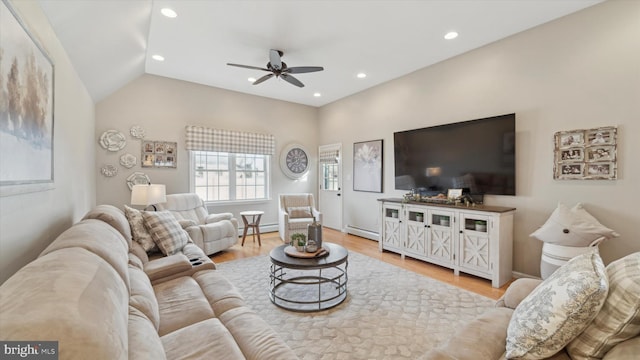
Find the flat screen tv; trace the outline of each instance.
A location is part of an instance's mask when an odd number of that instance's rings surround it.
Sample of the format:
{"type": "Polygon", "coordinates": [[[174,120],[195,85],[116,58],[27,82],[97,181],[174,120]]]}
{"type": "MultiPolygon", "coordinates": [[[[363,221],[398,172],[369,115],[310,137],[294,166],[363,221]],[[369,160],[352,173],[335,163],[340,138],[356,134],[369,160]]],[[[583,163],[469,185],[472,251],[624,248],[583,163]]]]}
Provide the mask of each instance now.
{"type": "Polygon", "coordinates": [[[515,180],[515,113],[498,116],[399,132],[394,132],[395,188],[399,190],[417,190],[424,194],[447,193],[447,189],[462,189],[471,194],[516,195],[515,180]]]}

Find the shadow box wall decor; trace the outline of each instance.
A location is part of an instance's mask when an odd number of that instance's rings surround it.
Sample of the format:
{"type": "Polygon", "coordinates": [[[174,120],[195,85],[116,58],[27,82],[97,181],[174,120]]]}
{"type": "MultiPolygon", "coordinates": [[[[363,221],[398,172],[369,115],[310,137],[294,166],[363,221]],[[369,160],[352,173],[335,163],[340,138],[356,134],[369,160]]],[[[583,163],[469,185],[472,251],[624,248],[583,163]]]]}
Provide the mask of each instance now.
{"type": "Polygon", "coordinates": [[[353,191],[375,192],[380,193],[383,191],[382,185],[383,163],[383,140],[375,140],[370,141],[354,143],[353,166],[353,191]]]}
{"type": "Polygon", "coordinates": [[[177,142],[155,141],[142,141],[142,156],[141,167],[167,168],[177,168],[177,142]]]}
{"type": "Polygon", "coordinates": [[[36,40],[11,6],[10,2],[3,0],[0,3],[0,162],[0,196],[7,196],[30,192],[52,189],[54,180],[54,64],[42,46],[36,40]]]}
{"type": "Polygon", "coordinates": [[[603,127],[601,128],[556,132],[554,139],[554,179],[569,180],[574,179],[585,180],[612,180],[617,179],[617,127],[603,127]]]}

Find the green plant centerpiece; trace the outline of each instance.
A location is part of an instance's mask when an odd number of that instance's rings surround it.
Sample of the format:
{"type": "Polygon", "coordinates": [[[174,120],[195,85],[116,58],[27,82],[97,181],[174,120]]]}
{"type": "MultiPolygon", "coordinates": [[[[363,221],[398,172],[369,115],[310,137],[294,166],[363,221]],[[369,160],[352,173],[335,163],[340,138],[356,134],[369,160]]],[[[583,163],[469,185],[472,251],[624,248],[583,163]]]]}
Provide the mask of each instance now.
{"type": "Polygon", "coordinates": [[[295,233],[291,235],[291,245],[295,246],[298,252],[303,252],[305,251],[306,239],[306,235],[302,233],[295,233]]]}

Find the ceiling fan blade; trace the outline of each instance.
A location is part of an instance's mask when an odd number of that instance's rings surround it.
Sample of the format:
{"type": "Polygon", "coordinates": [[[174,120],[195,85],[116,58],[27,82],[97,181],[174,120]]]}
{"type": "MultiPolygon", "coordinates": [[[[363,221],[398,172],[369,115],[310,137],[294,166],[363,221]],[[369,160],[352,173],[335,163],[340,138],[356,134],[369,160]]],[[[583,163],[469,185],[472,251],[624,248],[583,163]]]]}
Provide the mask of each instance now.
{"type": "Polygon", "coordinates": [[[280,70],[282,68],[281,55],[280,51],[272,49],[271,48],[269,56],[271,67],[276,70],[280,70]]]}
{"type": "Polygon", "coordinates": [[[301,66],[299,67],[291,67],[284,70],[283,71],[293,74],[306,73],[321,71],[325,70],[324,69],[323,67],[315,66],[301,66]]]}
{"type": "Polygon", "coordinates": [[[296,86],[300,87],[304,87],[304,84],[294,77],[293,76],[286,73],[282,73],[280,77],[286,81],[296,86]]]}
{"type": "Polygon", "coordinates": [[[259,67],[244,65],[231,63],[227,63],[227,65],[232,66],[244,68],[258,70],[267,71],[271,71],[268,69],[259,67]]]}
{"type": "Polygon", "coordinates": [[[272,73],[269,74],[265,75],[262,77],[253,82],[252,84],[255,85],[259,84],[269,79],[275,75],[272,73]]]}

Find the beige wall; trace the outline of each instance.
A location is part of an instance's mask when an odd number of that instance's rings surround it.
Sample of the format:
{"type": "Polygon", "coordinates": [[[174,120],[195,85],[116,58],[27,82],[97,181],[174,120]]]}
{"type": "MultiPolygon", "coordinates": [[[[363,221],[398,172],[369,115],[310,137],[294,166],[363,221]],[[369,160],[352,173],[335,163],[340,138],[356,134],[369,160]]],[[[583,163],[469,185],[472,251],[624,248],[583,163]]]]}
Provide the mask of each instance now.
{"type": "Polygon", "coordinates": [[[572,205],[581,201],[590,213],[607,226],[619,232],[622,236],[601,246],[601,253],[607,262],[640,249],[639,230],[640,216],[638,210],[640,175],[640,142],[635,139],[640,133],[640,23],[640,1],[609,1],[424,69],[320,108],[319,144],[342,142],[344,150],[344,224],[378,232],[377,198],[402,196],[403,191],[394,191],[393,132],[514,112],[517,116],[517,196],[486,196],[487,204],[516,207],[514,249],[514,271],[538,276],[542,243],[527,236],[547,219],[559,201],[572,205]],[[615,181],[553,181],[553,136],[556,131],[589,128],[610,125],[618,126],[619,179],[615,181]],[[384,194],[352,192],[352,155],[350,150],[353,142],[384,138],[384,194]]]}
{"type": "Polygon", "coordinates": [[[46,50],[55,64],[54,169],[54,190],[49,190],[0,198],[0,284],[20,268],[32,260],[58,235],[72,224],[80,219],[95,203],[95,169],[94,112],[94,105],[87,91],[79,79],[66,54],[37,3],[29,1],[14,1],[13,6],[20,16],[23,22],[46,50]]]}
{"type": "Polygon", "coordinates": [[[96,105],[95,147],[97,151],[95,173],[99,174],[100,168],[107,163],[118,167],[119,175],[109,178],[97,175],[97,202],[111,204],[119,207],[130,202],[130,191],[126,184],[126,178],[135,171],[141,171],[147,174],[153,183],[167,184],[167,193],[189,192],[189,158],[185,146],[185,125],[196,125],[229,130],[274,134],[276,141],[276,153],[271,162],[272,200],[265,202],[239,204],[231,206],[217,206],[209,210],[216,212],[230,211],[237,215],[240,211],[252,209],[265,211],[261,224],[277,224],[278,193],[289,192],[313,192],[316,187],[317,133],[317,112],[316,108],[239,93],[152,75],[143,75],[96,105]],[[119,156],[127,152],[133,154],[140,160],[141,142],[130,136],[129,131],[134,124],[145,128],[147,140],[178,141],[178,169],[164,169],[142,168],[139,164],[130,170],[118,165],[119,156]],[[282,147],[294,142],[302,144],[311,154],[313,162],[307,179],[296,181],[286,178],[279,167],[279,157],[282,147]],[[109,152],[98,145],[97,140],[103,132],[114,128],[127,136],[127,145],[121,152],[109,152]]]}

